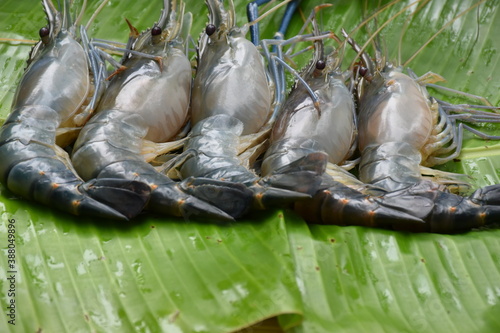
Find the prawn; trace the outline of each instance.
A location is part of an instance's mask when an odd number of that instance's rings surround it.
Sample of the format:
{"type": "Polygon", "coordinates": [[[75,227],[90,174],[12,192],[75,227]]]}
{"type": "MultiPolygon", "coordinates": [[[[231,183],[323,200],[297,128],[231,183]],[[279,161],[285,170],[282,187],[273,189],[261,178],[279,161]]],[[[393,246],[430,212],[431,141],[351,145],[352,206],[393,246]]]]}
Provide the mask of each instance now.
{"type": "MultiPolygon", "coordinates": [[[[283,189],[269,187],[259,182],[260,178],[254,171],[250,170],[251,158],[260,154],[264,146],[260,144],[267,137],[273,117],[273,96],[263,58],[255,45],[245,38],[247,27],[240,28],[235,23],[235,15],[233,1],[229,0],[229,10],[225,9],[221,0],[206,0],[210,19],[199,42],[197,71],[194,81],[191,101],[192,105],[192,119],[193,128],[184,147],[184,151],[175,166],[168,169],[169,173],[177,171],[182,179],[191,180],[190,193],[214,204],[235,218],[244,215],[251,207],[262,208],[275,204],[280,204],[309,197],[308,195],[283,189]]],[[[274,61],[269,66],[274,67],[268,73],[275,73],[274,61]]],[[[275,94],[280,94],[280,88],[275,94]]]]}
{"type": "MultiPolygon", "coordinates": [[[[71,24],[68,1],[64,1],[64,13],[59,12],[50,0],[43,0],[43,5],[48,21],[48,26],[40,29],[40,40],[31,51],[27,67],[17,88],[13,102],[12,111],[0,129],[0,180],[9,190],[18,195],[73,214],[123,219],[131,218],[141,211],[149,197],[149,188],[140,182],[106,179],[83,181],[72,167],[68,154],[56,142],[56,138],[60,132],[68,133],[67,129],[77,126],[75,119],[85,113],[85,103],[95,90],[94,96],[98,97],[100,89],[92,85],[89,68],[90,59],[86,50],[88,44],[76,42],[76,25],[71,24]]],[[[94,72],[94,81],[99,81],[98,74],[94,72]]],[[[82,36],[86,33],[82,28],[82,36]]]]}
{"type": "Polygon", "coordinates": [[[148,184],[151,190],[151,196],[146,209],[163,214],[187,217],[191,215],[227,220],[233,219],[223,212],[207,203],[183,192],[183,185],[160,173],[148,162],[157,156],[177,147],[179,143],[167,143],[183,128],[187,118],[191,86],[191,64],[183,50],[184,40],[180,37],[184,31],[183,26],[190,26],[192,18],[190,14],[184,15],[185,6],[182,1],[177,11],[177,1],[164,0],[160,18],[154,26],[139,35],[136,29],[131,26],[131,37],[120,68],[113,74],[108,87],[97,109],[96,114],[84,127],[75,143],[72,158],[75,168],[84,179],[103,178],[111,178],[137,180],[148,184]]]}
{"type": "MultiPolygon", "coordinates": [[[[500,209],[498,197],[499,185],[494,185],[476,190],[472,195],[465,197],[448,192],[445,186],[422,178],[420,171],[421,164],[433,165],[446,162],[460,153],[461,130],[451,119],[440,104],[427,93],[425,84],[441,78],[434,73],[429,73],[418,79],[403,73],[402,69],[384,61],[378,57],[375,62],[344,32],[348,42],[361,56],[364,67],[357,89],[359,97],[359,148],[361,155],[359,176],[361,181],[381,188],[389,192],[388,196],[397,201],[399,197],[407,195],[413,196],[417,199],[407,208],[408,212],[424,221],[424,223],[409,223],[397,226],[412,231],[423,231],[444,233],[462,231],[496,222],[500,216],[500,209]]],[[[471,115],[473,119],[478,117],[471,115]]]]}
{"type": "MultiPolygon", "coordinates": [[[[340,72],[340,59],[337,55],[337,51],[333,50],[330,54],[325,55],[323,39],[319,39],[314,42],[314,53],[310,62],[300,73],[303,82],[296,82],[279,111],[270,136],[270,145],[266,152],[262,163],[261,170],[263,177],[282,175],[297,171],[309,169],[315,173],[322,174],[326,171],[326,166],[328,162],[334,165],[340,164],[349,158],[356,147],[357,134],[355,108],[351,93],[345,84],[347,73],[340,72]],[[310,162],[315,163],[307,167],[310,162]]],[[[296,180],[287,187],[311,185],[311,188],[301,190],[312,194],[316,192],[318,184],[308,183],[296,180]]],[[[317,11],[325,5],[315,7],[311,15],[315,36],[319,35],[319,30],[314,17],[317,11]]]]}
{"type": "MultiPolygon", "coordinates": [[[[326,55],[323,39],[315,40],[314,53],[311,62],[299,73],[306,84],[314,91],[315,99],[303,83],[297,82],[282,106],[271,133],[270,146],[264,156],[261,169],[263,178],[275,186],[308,193],[315,196],[312,200],[305,200],[295,204],[295,210],[309,222],[336,223],[334,224],[354,223],[368,219],[372,221],[420,221],[420,219],[397,209],[397,205],[391,205],[387,199],[383,202],[373,195],[375,190],[367,194],[367,186],[361,183],[346,171],[355,165],[356,161],[348,161],[357,147],[357,126],[356,111],[351,89],[346,86],[346,82],[350,77],[349,73],[340,71],[341,59],[336,49],[326,55]]],[[[310,17],[314,30],[314,35],[319,35],[319,29],[315,18],[316,12],[326,5],[315,7],[310,17]]],[[[385,194],[384,190],[379,189],[377,195],[385,194]]],[[[333,39],[339,39],[333,34],[333,39]]]]}

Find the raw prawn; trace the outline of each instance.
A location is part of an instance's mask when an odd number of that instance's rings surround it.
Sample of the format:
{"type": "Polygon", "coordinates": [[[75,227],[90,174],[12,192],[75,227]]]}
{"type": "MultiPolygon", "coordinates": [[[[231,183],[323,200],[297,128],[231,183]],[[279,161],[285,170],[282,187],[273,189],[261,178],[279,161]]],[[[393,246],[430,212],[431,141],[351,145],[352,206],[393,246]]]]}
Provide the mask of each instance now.
{"type": "MultiPolygon", "coordinates": [[[[358,221],[420,221],[420,219],[396,209],[398,203],[387,199],[383,202],[373,195],[375,190],[367,194],[367,186],[361,183],[339,165],[344,165],[349,168],[355,163],[349,160],[357,146],[357,129],[355,105],[351,90],[345,85],[350,73],[340,71],[341,61],[337,49],[325,56],[323,40],[316,40],[313,58],[300,74],[304,81],[313,91],[313,97],[302,82],[296,83],[282,107],[273,128],[270,140],[270,146],[266,152],[261,168],[264,179],[275,186],[308,193],[315,196],[313,200],[306,200],[296,203],[296,210],[309,222],[317,222],[341,224],[354,224],[358,221]]],[[[311,15],[315,36],[320,34],[315,18],[315,12],[321,8],[316,6],[311,15]]],[[[384,190],[377,189],[377,195],[386,194],[384,190]]]]}
{"type": "MultiPolygon", "coordinates": [[[[420,164],[432,165],[448,161],[459,153],[461,140],[456,125],[448,116],[439,103],[428,94],[424,84],[435,81],[436,75],[429,73],[418,79],[404,74],[401,69],[379,59],[374,63],[366,53],[362,52],[363,70],[363,78],[358,86],[359,102],[359,148],[361,153],[360,170],[360,180],[384,189],[390,192],[389,197],[397,198],[404,195],[416,196],[406,211],[426,222],[417,224],[411,223],[401,224],[397,227],[413,231],[450,232],[461,231],[491,223],[497,222],[500,216],[500,209],[498,197],[499,185],[494,185],[479,189],[467,198],[448,192],[445,186],[422,178],[420,171],[420,164]]],[[[350,38],[346,35],[348,41],[358,53],[362,49],[350,38]]]]}
{"type": "MultiPolygon", "coordinates": [[[[68,1],[64,2],[64,14],[58,12],[50,0],[43,0],[43,6],[48,19],[49,26],[40,29],[40,41],[32,50],[27,67],[19,84],[13,102],[12,111],[0,130],[0,181],[11,191],[24,197],[73,214],[125,219],[135,216],[142,210],[149,196],[149,188],[141,182],[106,179],[83,181],[75,172],[66,152],[56,144],[56,135],[66,128],[77,127],[75,118],[79,117],[85,108],[86,100],[92,96],[94,90],[89,73],[89,57],[85,49],[76,40],[76,26],[71,26],[68,1]]],[[[93,73],[95,81],[99,80],[97,73],[93,73]]]]}
{"type": "MultiPolygon", "coordinates": [[[[192,93],[192,118],[193,128],[184,147],[184,152],[173,170],[178,170],[182,178],[192,179],[191,185],[188,189],[192,194],[210,202],[234,217],[241,217],[253,207],[261,208],[309,197],[308,195],[267,186],[259,183],[260,177],[249,169],[251,156],[259,155],[263,146],[259,145],[268,135],[273,112],[273,93],[268,81],[268,74],[259,50],[245,37],[246,27],[241,28],[235,25],[235,16],[233,2],[229,0],[229,10],[226,11],[221,0],[206,0],[211,18],[199,43],[198,65],[192,93]]],[[[270,61],[270,67],[275,63],[270,61]]]]}
{"type": "Polygon", "coordinates": [[[192,215],[227,220],[232,218],[211,205],[183,192],[183,183],[179,184],[156,170],[148,161],[176,147],[176,144],[164,143],[174,137],[184,126],[187,116],[191,85],[191,65],[183,50],[184,40],[180,38],[185,16],[184,24],[190,25],[191,14],[184,15],[184,5],[181,1],[179,10],[175,1],[164,0],[162,13],[158,22],[150,29],[138,35],[132,27],[131,49],[126,50],[122,65],[114,74],[97,110],[96,114],[82,130],[75,144],[72,159],[76,169],[84,179],[100,178],[111,178],[137,180],[148,184],[151,189],[151,196],[146,209],[165,214],[188,217],[192,215]]]}

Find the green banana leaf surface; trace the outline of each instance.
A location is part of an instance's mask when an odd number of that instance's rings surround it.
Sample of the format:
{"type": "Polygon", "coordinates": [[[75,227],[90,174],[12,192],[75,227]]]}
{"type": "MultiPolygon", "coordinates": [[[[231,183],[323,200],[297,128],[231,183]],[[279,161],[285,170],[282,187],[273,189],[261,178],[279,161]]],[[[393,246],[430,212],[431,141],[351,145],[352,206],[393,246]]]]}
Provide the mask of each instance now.
{"type": "MultiPolygon", "coordinates": [[[[1,185],[0,190],[0,307],[0,332],[234,332],[284,331],[292,332],[500,332],[500,231],[494,227],[455,235],[415,234],[361,227],[309,225],[289,210],[257,212],[235,223],[213,223],[146,214],[127,223],[72,216],[17,197],[1,185]],[[278,321],[270,328],[262,321],[275,317],[278,321]]],[[[437,32],[442,29],[407,65],[419,76],[431,70],[447,79],[441,85],[487,98],[494,106],[500,104],[500,0],[486,0],[457,18],[460,13],[478,2],[442,0],[414,1],[340,1],[317,13],[322,30],[330,30],[340,35],[341,28],[351,31],[379,8],[389,4],[366,28],[361,28],[352,35],[362,45],[380,27],[382,51],[395,63],[404,63],[437,32]]],[[[127,18],[140,30],[148,28],[159,18],[162,1],[111,0],[88,28],[91,37],[123,42],[128,38],[127,18]]],[[[462,155],[439,169],[470,174],[474,188],[500,183],[500,147],[497,141],[480,139],[466,131],[462,155]]],[[[38,30],[47,23],[39,0],[2,0],[0,4],[0,38],[38,40],[38,30]]],[[[2,41],[0,45],[0,120],[6,118],[31,47],[30,42],[2,41]]],[[[194,14],[191,36],[196,39],[203,30],[207,20],[205,3],[200,0],[186,0],[186,10],[194,14]]],[[[321,0],[304,0],[293,18],[288,37],[297,34],[306,17],[321,0]]],[[[283,12],[283,7],[261,21],[263,38],[272,38],[283,12]]],[[[446,91],[430,89],[432,95],[453,103],[481,103],[446,91]]],[[[238,23],[245,24],[245,1],[235,0],[238,23]]],[[[500,128],[495,124],[480,124],[475,127],[490,134],[500,135],[500,128]]],[[[83,21],[88,20],[101,1],[89,1],[83,21]]],[[[299,68],[307,62],[309,53],[293,58],[299,68]]],[[[345,51],[344,68],[354,60],[355,52],[345,51]]],[[[77,13],[83,1],[74,1],[71,12],[77,13]]]]}

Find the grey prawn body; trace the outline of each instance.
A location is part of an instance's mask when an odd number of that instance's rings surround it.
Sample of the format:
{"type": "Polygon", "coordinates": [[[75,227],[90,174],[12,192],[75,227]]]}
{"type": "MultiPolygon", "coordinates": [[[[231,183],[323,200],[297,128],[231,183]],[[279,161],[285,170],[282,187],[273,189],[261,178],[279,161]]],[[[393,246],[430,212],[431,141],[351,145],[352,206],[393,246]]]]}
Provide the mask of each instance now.
{"type": "Polygon", "coordinates": [[[235,16],[233,2],[229,1],[229,10],[225,9],[221,0],[207,0],[210,20],[200,40],[198,50],[198,64],[192,92],[192,120],[193,128],[184,147],[184,151],[175,167],[183,179],[195,178],[191,182],[190,193],[211,203],[236,218],[243,216],[253,208],[260,209],[277,204],[281,204],[306,197],[304,194],[270,187],[260,182],[260,178],[251,168],[251,160],[262,151],[262,144],[269,132],[269,122],[272,117],[273,94],[263,57],[255,45],[245,38],[246,27],[241,28],[235,25],[235,16]]]}
{"type": "MultiPolygon", "coordinates": [[[[412,231],[420,231],[444,233],[459,232],[497,222],[500,216],[500,209],[498,197],[499,187],[495,185],[479,189],[469,196],[450,193],[445,185],[426,179],[421,175],[421,166],[431,166],[446,162],[455,156],[460,146],[455,123],[451,121],[439,103],[426,92],[425,83],[443,79],[434,73],[428,73],[420,78],[415,78],[403,73],[402,68],[378,60],[378,69],[365,52],[362,56],[363,64],[367,70],[357,87],[360,102],[359,111],[359,147],[361,155],[360,168],[360,180],[389,192],[380,199],[389,198],[402,202],[406,201],[409,205],[401,205],[404,211],[420,219],[420,223],[405,222],[398,224],[387,224],[394,228],[412,231]]],[[[360,47],[349,37],[348,41],[357,52],[360,47]]]]}
{"type": "Polygon", "coordinates": [[[151,197],[145,209],[164,214],[187,217],[194,216],[231,220],[229,216],[213,206],[185,193],[182,188],[183,184],[179,184],[160,172],[148,162],[164,152],[164,143],[173,138],[180,132],[186,121],[191,87],[191,65],[182,48],[182,40],[178,39],[183,21],[184,7],[182,2],[179,11],[175,8],[178,3],[165,0],[161,17],[157,24],[137,37],[132,46],[133,51],[140,52],[126,56],[122,63],[124,68],[119,69],[113,76],[98,108],[96,116],[85,126],[75,144],[72,160],[77,170],[85,179],[98,178],[110,178],[136,180],[148,184],[151,190],[151,197]]]}
{"type": "MultiPolygon", "coordinates": [[[[343,225],[348,224],[371,225],[379,221],[421,221],[420,219],[398,209],[399,203],[389,200],[383,201],[378,198],[388,192],[378,188],[372,188],[362,183],[344,169],[353,167],[356,161],[349,161],[357,147],[358,139],[358,127],[356,110],[352,92],[346,84],[350,77],[349,73],[340,71],[341,59],[336,49],[325,55],[324,39],[315,40],[314,53],[311,62],[299,73],[304,82],[296,82],[287,99],[283,104],[272,130],[269,148],[266,152],[262,165],[263,177],[273,185],[311,194],[313,198],[295,203],[295,209],[307,222],[315,223],[343,225]],[[310,87],[314,94],[305,88],[304,83],[310,87]]],[[[319,36],[319,30],[313,16],[314,33],[319,36]]]]}
{"type": "MultiPolygon", "coordinates": [[[[17,88],[13,103],[12,111],[0,130],[0,181],[13,192],[24,197],[73,214],[122,219],[128,219],[138,214],[142,209],[149,196],[149,189],[139,182],[119,181],[108,179],[83,181],[73,168],[66,152],[55,143],[59,129],[77,127],[75,119],[83,110],[88,99],[94,91],[90,78],[87,52],[76,40],[74,26],[70,26],[67,7],[64,16],[57,11],[50,0],[44,0],[43,5],[49,21],[49,26],[40,30],[41,41],[33,48],[27,68],[17,88]]],[[[70,5],[65,1],[65,7],[70,5]]]]}

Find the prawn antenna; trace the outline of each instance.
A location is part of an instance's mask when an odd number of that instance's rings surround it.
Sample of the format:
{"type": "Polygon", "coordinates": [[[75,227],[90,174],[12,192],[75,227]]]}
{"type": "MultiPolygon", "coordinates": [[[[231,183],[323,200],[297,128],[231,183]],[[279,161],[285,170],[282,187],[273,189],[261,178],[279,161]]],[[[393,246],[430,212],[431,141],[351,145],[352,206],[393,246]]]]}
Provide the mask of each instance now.
{"type": "Polygon", "coordinates": [[[423,0],[417,0],[404,7],[400,10],[393,16],[383,23],[368,39],[362,47],[361,47],[356,55],[350,65],[350,68],[354,67],[356,61],[362,54],[367,47],[372,41],[380,32],[385,27],[409,8],[423,0]]]}
{"type": "MultiPolygon", "coordinates": [[[[399,41],[398,42],[398,64],[399,66],[402,62],[401,58],[402,60],[401,54],[403,38],[408,28],[411,16],[409,16],[405,21],[405,22],[403,26],[399,41]]],[[[430,0],[426,0],[417,7],[413,14],[414,15],[420,11],[430,0]]]]}
{"type": "Polygon", "coordinates": [[[39,41],[35,40],[22,39],[8,38],[0,38],[0,42],[5,43],[18,43],[22,44],[33,45],[37,43],[39,41]]]}
{"type": "Polygon", "coordinates": [[[264,18],[268,16],[278,9],[287,4],[293,0],[286,0],[284,1],[272,8],[256,19],[251,22],[245,24],[244,27],[249,27],[254,25],[261,21],[264,18]]]}
{"type": "MultiPolygon", "coordinates": [[[[350,32],[350,35],[352,35],[371,21],[372,19],[391,7],[397,3],[401,1],[402,0],[392,0],[394,1],[388,3],[381,7],[375,12],[373,14],[366,18],[359,24],[350,32]]],[[[345,41],[345,39],[340,46],[339,44],[339,47],[344,47],[345,41]]]]}
{"type": "Polygon", "coordinates": [[[87,0],[84,0],[80,11],[76,19],[75,20],[75,25],[79,25],[83,17],[85,9],[87,5],[87,0]]]}
{"type": "MultiPolygon", "coordinates": [[[[104,0],[98,7],[94,12],[90,18],[85,26],[85,29],[88,30],[91,24],[109,1],[110,0],[104,0]]],[[[77,23],[80,20],[83,13],[83,8],[85,8],[86,4],[86,0],[85,0],[83,5],[82,7],[82,11],[77,19],[77,23]]]]}

